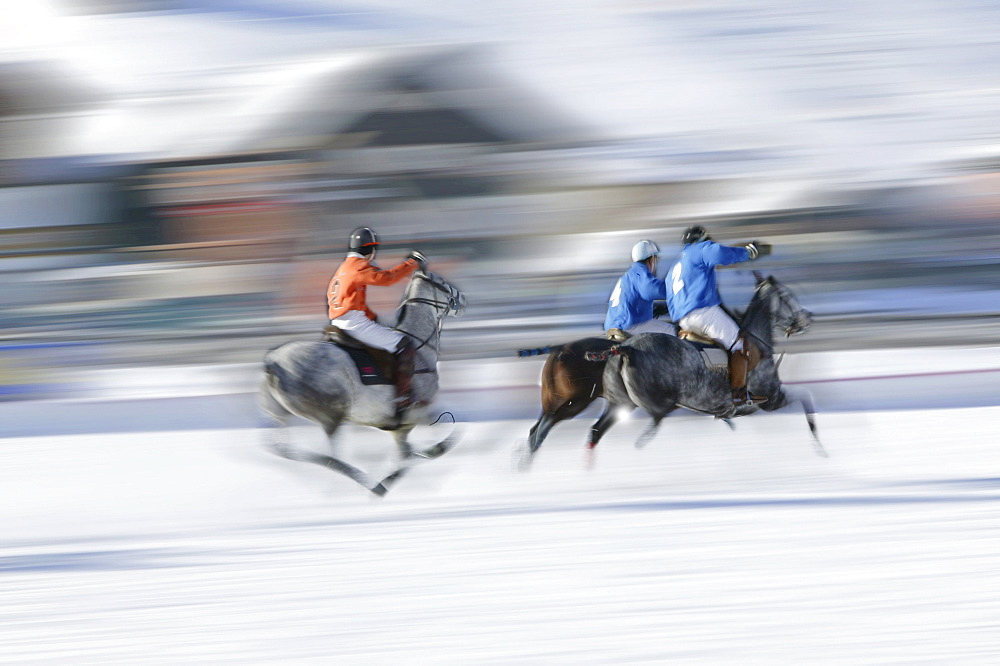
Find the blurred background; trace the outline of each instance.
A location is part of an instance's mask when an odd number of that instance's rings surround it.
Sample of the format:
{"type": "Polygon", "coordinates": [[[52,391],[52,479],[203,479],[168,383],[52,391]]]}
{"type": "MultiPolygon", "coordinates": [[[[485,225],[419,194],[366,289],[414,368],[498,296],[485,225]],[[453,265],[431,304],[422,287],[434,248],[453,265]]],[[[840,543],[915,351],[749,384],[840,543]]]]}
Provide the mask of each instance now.
{"type": "MultiPolygon", "coordinates": [[[[266,350],[292,338],[315,338],[326,321],[325,289],[354,227],[371,226],[384,241],[378,262],[386,268],[417,248],[468,296],[468,312],[446,325],[442,360],[512,359],[516,350],[601,334],[607,298],[637,239],[650,237],[671,255],[685,226],[702,224],[722,243],[766,240],[775,251],[752,267],[782,279],[817,316],[812,330],[785,343],[789,351],[997,344],[1000,327],[1000,36],[1000,12],[991,2],[957,1],[815,3],[810,1],[572,1],[556,3],[377,0],[42,0],[4,5],[0,39],[0,400],[88,396],[95,371],[258,363],[266,350]]],[[[745,266],[720,272],[726,305],[742,308],[754,282],[745,266]]],[[[402,286],[371,291],[372,307],[391,323],[402,286]]]]}

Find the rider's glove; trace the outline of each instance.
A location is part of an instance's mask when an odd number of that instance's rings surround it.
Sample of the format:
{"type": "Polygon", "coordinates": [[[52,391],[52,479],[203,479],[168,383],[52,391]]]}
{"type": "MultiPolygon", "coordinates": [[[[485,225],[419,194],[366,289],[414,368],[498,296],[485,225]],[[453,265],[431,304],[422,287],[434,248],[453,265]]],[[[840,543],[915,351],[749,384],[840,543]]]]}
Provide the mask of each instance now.
{"type": "Polygon", "coordinates": [[[750,260],[756,259],[760,254],[760,249],[758,241],[752,241],[745,246],[748,251],[750,255],[750,260]]]}
{"type": "Polygon", "coordinates": [[[417,262],[420,270],[425,271],[427,266],[427,258],[420,252],[415,250],[411,251],[407,258],[413,260],[417,262]]]}
{"type": "Polygon", "coordinates": [[[654,302],[653,307],[653,317],[657,318],[664,315],[669,315],[669,310],[667,304],[664,302],[654,302]]]}

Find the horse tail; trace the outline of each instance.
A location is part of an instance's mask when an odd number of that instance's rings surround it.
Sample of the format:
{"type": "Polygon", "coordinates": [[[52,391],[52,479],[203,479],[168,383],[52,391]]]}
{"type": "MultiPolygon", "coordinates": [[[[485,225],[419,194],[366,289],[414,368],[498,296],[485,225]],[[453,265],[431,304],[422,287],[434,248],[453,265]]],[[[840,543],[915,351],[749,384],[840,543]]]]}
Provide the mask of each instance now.
{"type": "Polygon", "coordinates": [[[517,351],[517,356],[522,358],[547,354],[552,353],[550,352],[561,350],[565,345],[555,345],[553,346],[548,346],[530,349],[522,349],[517,351]]]}
{"type": "Polygon", "coordinates": [[[265,382],[271,390],[281,390],[283,384],[282,380],[285,373],[281,365],[265,357],[264,366],[265,382]]]}
{"type": "Polygon", "coordinates": [[[261,383],[257,401],[259,412],[259,426],[272,428],[284,425],[284,419],[291,412],[281,399],[283,388],[285,371],[279,364],[268,358],[270,354],[265,355],[264,364],[264,377],[261,383]]]}

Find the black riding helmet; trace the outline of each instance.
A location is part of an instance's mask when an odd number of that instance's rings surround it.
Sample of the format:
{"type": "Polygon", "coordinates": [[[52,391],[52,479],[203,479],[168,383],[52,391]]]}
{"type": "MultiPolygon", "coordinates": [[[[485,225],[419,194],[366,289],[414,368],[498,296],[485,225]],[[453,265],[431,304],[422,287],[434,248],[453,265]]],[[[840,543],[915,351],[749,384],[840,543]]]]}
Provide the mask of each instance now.
{"type": "Polygon", "coordinates": [[[701,226],[691,226],[685,230],[682,239],[684,245],[690,244],[707,240],[712,240],[705,228],[701,226]]]}
{"type": "Polygon", "coordinates": [[[354,230],[351,234],[349,242],[350,251],[359,253],[365,256],[369,255],[376,250],[379,243],[377,236],[374,231],[366,227],[362,227],[354,230]]]}

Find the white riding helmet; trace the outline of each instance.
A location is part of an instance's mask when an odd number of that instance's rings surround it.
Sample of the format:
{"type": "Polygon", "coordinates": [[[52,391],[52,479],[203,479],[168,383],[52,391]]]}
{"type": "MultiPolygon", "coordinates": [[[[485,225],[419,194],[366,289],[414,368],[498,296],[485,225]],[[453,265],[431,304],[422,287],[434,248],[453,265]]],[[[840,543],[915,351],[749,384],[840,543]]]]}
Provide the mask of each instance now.
{"type": "Polygon", "coordinates": [[[643,261],[653,256],[659,256],[660,252],[658,246],[650,240],[639,240],[633,247],[631,254],[633,262],[643,261]]]}

